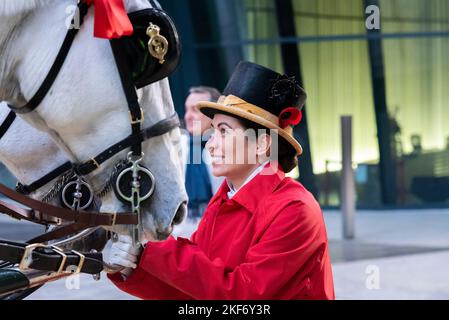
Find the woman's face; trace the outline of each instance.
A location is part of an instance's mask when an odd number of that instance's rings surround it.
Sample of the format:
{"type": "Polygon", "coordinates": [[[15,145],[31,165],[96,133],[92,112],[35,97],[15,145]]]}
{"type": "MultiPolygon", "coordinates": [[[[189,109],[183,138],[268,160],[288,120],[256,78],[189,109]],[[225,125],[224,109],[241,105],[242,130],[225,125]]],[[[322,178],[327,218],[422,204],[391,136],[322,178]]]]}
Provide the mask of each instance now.
{"type": "Polygon", "coordinates": [[[206,145],[211,157],[212,171],[215,176],[222,176],[231,179],[246,177],[247,173],[259,165],[257,151],[258,147],[255,133],[243,127],[239,120],[230,116],[220,114],[216,114],[213,119],[211,124],[212,128],[211,135],[206,145]]]}

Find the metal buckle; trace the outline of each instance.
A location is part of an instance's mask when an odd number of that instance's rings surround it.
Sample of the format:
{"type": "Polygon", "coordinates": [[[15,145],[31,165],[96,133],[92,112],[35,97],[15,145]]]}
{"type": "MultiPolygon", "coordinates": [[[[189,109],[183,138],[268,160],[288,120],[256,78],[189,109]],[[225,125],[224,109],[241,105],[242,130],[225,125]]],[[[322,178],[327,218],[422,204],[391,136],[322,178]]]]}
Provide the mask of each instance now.
{"type": "Polygon", "coordinates": [[[57,273],[61,273],[64,269],[65,264],[67,260],[67,255],[59,248],[53,245],[52,244],[51,249],[52,249],[57,253],[60,255],[61,255],[62,259],[60,266],[57,272],[57,273]]]}
{"type": "Polygon", "coordinates": [[[85,256],[82,254],[74,250],[70,251],[81,258],[80,259],[80,260],[78,264],[77,269],[75,272],[75,274],[80,274],[82,269],[84,265],[85,260],[85,256]]]}
{"type": "Polygon", "coordinates": [[[113,213],[112,221],[111,226],[111,227],[115,226],[117,217],[117,212],[113,213]]]}
{"type": "Polygon", "coordinates": [[[132,124],[136,124],[143,123],[144,121],[144,115],[143,110],[144,109],[140,108],[140,118],[138,119],[133,119],[131,112],[132,111],[129,111],[130,123],[132,124]]]}
{"type": "Polygon", "coordinates": [[[95,165],[97,169],[100,168],[100,164],[94,159],[96,158],[92,158],[88,161],[90,161],[95,165]]]}
{"type": "Polygon", "coordinates": [[[29,261],[32,255],[32,253],[35,249],[40,248],[48,248],[48,246],[43,244],[32,244],[25,247],[25,251],[19,265],[19,269],[22,270],[26,270],[32,262],[32,259],[29,261]]]}

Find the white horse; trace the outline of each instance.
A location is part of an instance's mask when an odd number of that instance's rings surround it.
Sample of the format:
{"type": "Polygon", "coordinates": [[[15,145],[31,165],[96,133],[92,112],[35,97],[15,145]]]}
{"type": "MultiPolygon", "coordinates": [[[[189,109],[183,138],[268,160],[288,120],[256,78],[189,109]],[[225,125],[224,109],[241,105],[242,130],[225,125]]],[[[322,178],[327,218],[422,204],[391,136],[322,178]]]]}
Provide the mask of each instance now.
{"type": "MultiPolygon", "coordinates": [[[[19,181],[25,185],[29,185],[33,183],[67,162],[67,158],[64,153],[45,132],[38,131],[18,116],[11,125],[3,137],[0,138],[0,160],[15,177],[19,181]],[[44,153],[45,157],[35,157],[44,153]]],[[[67,247],[85,252],[92,249],[101,250],[107,242],[107,233],[99,229],[95,231],[93,230],[84,233],[86,236],[61,246],[63,248],[67,247]]],[[[30,197],[37,200],[48,198],[48,202],[56,206],[60,206],[60,200],[57,196],[53,198],[48,197],[54,186],[58,178],[56,178],[29,194],[30,197]]],[[[7,108],[6,103],[0,102],[0,125],[6,119],[10,111],[7,108]]]]}
{"type": "MultiPolygon", "coordinates": [[[[66,154],[73,163],[80,163],[86,161],[130,134],[128,108],[110,46],[108,41],[93,37],[93,10],[90,10],[81,29],[76,38],[55,83],[35,112],[22,116],[28,123],[51,136],[55,142],[66,154]]],[[[22,106],[32,97],[41,84],[52,64],[66,33],[67,8],[75,4],[73,0],[34,0],[3,0],[0,4],[0,99],[16,106],[22,106]]],[[[185,216],[187,198],[184,187],[179,144],[180,134],[179,130],[174,130],[167,134],[147,141],[143,144],[144,158],[142,163],[151,170],[156,179],[156,187],[151,199],[142,209],[142,223],[146,239],[164,239],[172,232],[174,224],[181,222],[185,216]]],[[[145,121],[142,127],[146,127],[170,116],[174,111],[168,80],[164,79],[139,91],[139,101],[144,110],[145,121]]],[[[126,150],[108,161],[87,178],[96,191],[101,190],[108,178],[115,163],[126,157],[126,150]]],[[[130,211],[111,192],[103,199],[101,211],[113,212],[130,211]]],[[[147,0],[124,0],[128,13],[151,7],[147,0]]],[[[130,233],[131,228],[117,228],[113,230],[120,233],[130,233]]],[[[40,150],[34,157],[40,159],[46,157],[45,151],[40,150]]],[[[27,138],[21,134],[22,140],[27,138]]]]}
{"type": "MultiPolygon", "coordinates": [[[[39,131],[27,123],[18,116],[0,141],[0,160],[16,178],[17,180],[26,185],[33,183],[59,166],[67,162],[67,157],[46,133],[39,131]]],[[[51,188],[55,182],[56,179],[29,195],[34,199],[41,200],[51,188]]],[[[9,113],[6,103],[2,102],[0,105],[0,124],[5,120],[9,113]]]]}

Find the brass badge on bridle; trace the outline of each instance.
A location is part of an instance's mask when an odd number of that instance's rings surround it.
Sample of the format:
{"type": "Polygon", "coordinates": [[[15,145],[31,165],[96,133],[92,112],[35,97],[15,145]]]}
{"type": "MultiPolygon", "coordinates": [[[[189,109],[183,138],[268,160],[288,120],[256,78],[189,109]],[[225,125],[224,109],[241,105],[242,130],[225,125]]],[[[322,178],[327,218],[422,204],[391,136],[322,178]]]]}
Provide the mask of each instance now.
{"type": "Polygon", "coordinates": [[[150,38],[148,44],[148,48],[150,53],[154,58],[158,59],[160,64],[165,64],[165,55],[167,54],[169,45],[166,38],[160,34],[160,27],[150,22],[150,26],[147,29],[146,33],[150,38]]]}

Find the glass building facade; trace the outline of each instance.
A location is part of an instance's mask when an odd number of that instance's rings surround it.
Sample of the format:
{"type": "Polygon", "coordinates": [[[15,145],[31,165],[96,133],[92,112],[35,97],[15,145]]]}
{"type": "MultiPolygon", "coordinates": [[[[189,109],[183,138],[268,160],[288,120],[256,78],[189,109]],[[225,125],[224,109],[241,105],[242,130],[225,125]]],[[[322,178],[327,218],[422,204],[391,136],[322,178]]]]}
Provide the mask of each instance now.
{"type": "Polygon", "coordinates": [[[302,84],[308,93],[307,112],[307,141],[300,140],[308,146],[310,154],[299,159],[310,163],[313,176],[314,193],[324,206],[338,206],[340,201],[341,140],[340,116],[349,115],[353,117],[353,154],[358,206],[363,207],[407,206],[420,207],[448,206],[449,202],[449,111],[447,105],[449,90],[449,2],[445,0],[193,0],[184,1],[161,0],[161,4],[169,11],[180,28],[185,51],[182,66],[172,78],[172,87],[178,111],[183,114],[183,101],[189,86],[201,84],[223,88],[234,66],[243,59],[252,61],[285,73],[289,66],[286,57],[296,55],[299,61],[302,84]],[[379,8],[380,30],[367,30],[367,20],[376,19],[375,11],[366,11],[371,4],[379,8]],[[280,29],[290,19],[294,24],[294,33],[285,36],[280,29]],[[286,5],[290,10],[279,10],[286,5]],[[290,45],[286,54],[284,45],[290,45]]]}

